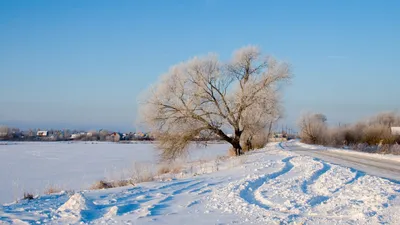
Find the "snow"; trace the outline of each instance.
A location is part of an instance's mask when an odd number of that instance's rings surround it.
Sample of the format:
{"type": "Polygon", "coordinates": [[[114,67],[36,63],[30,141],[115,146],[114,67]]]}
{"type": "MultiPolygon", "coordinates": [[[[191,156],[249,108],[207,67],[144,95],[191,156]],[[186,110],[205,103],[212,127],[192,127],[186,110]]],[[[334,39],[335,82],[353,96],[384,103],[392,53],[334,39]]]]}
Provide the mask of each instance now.
{"type": "Polygon", "coordinates": [[[281,147],[289,151],[297,153],[303,155],[318,158],[333,163],[343,166],[351,167],[359,171],[362,171],[371,175],[382,177],[389,179],[396,180],[400,181],[400,161],[398,161],[398,156],[390,155],[370,154],[372,153],[357,152],[349,150],[335,149],[331,149],[326,147],[309,145],[304,144],[297,141],[289,141],[291,142],[280,143],[281,147]]]}
{"type": "Polygon", "coordinates": [[[330,152],[334,152],[355,156],[367,157],[373,159],[380,159],[389,160],[397,162],[400,162],[400,156],[398,155],[386,154],[370,153],[360,152],[353,150],[339,149],[337,148],[327,147],[319,145],[311,145],[302,143],[296,140],[295,144],[301,147],[308,148],[306,149],[320,150],[324,150],[330,152]]]}
{"type": "Polygon", "coordinates": [[[131,186],[105,190],[69,192],[40,196],[32,201],[24,200],[0,207],[0,221],[6,224],[16,224],[20,222],[54,224],[215,224],[400,224],[400,183],[367,174],[354,169],[334,164],[283,149],[281,144],[273,143],[263,149],[255,151],[240,157],[226,158],[219,157],[208,161],[198,161],[186,164],[181,176],[172,177],[167,181],[163,179],[131,186]]]}
{"type": "MultiPolygon", "coordinates": [[[[65,190],[77,190],[86,189],[102,178],[110,180],[125,178],[130,175],[135,168],[136,164],[140,163],[152,168],[158,159],[158,152],[153,144],[140,143],[134,144],[122,144],[99,142],[1,142],[0,149],[0,204],[14,201],[22,197],[24,192],[36,194],[41,194],[50,187],[65,190]]],[[[219,155],[226,155],[230,146],[223,144],[211,144],[206,147],[198,146],[192,146],[188,157],[181,160],[189,161],[214,158],[219,155]]]]}

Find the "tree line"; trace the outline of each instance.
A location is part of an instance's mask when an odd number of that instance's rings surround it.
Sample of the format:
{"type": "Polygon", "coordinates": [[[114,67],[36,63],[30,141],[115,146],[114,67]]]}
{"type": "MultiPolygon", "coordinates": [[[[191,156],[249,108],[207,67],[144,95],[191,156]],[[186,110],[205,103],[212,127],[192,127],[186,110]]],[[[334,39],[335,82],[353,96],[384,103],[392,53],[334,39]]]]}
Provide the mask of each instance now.
{"type": "Polygon", "coordinates": [[[336,147],[346,147],[357,150],[371,152],[400,154],[400,150],[399,146],[400,142],[400,135],[392,132],[392,127],[400,127],[400,115],[393,112],[384,112],[370,118],[351,124],[336,126],[328,126],[326,116],[319,113],[311,113],[305,114],[299,119],[300,137],[303,143],[326,145],[336,147]]]}

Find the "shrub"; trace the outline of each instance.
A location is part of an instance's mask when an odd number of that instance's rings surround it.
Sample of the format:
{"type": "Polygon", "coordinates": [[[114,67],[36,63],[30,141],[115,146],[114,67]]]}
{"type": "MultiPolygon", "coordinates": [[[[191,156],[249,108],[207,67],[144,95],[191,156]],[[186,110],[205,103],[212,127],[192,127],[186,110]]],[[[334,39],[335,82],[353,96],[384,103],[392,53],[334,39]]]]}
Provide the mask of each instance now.
{"type": "Polygon", "coordinates": [[[23,200],[33,200],[34,199],[34,195],[30,193],[25,192],[23,196],[23,200]]]}
{"type": "Polygon", "coordinates": [[[356,150],[366,152],[382,153],[385,154],[393,152],[397,152],[397,146],[392,146],[396,144],[400,144],[400,135],[392,136],[390,126],[400,126],[400,116],[393,113],[382,113],[377,116],[371,118],[371,119],[356,123],[355,125],[334,127],[329,127],[325,125],[326,118],[321,114],[306,114],[301,117],[299,124],[301,130],[300,137],[304,143],[313,144],[321,144],[336,147],[348,146],[356,150]]]}
{"type": "Polygon", "coordinates": [[[369,126],[364,129],[363,133],[363,137],[362,142],[368,143],[370,145],[374,145],[390,142],[390,131],[388,128],[388,127],[381,125],[376,125],[372,126],[369,126]]]}
{"type": "Polygon", "coordinates": [[[182,166],[176,165],[168,165],[164,164],[159,167],[157,175],[160,175],[158,176],[165,174],[171,173],[172,174],[176,174],[181,172],[182,170],[182,166]]]}
{"type": "Polygon", "coordinates": [[[154,173],[151,167],[151,165],[143,163],[135,163],[133,167],[133,169],[131,177],[131,181],[134,183],[139,183],[153,181],[154,179],[154,173]]]}
{"type": "Polygon", "coordinates": [[[97,182],[90,187],[91,190],[95,190],[106,189],[114,188],[115,187],[111,182],[103,181],[105,180],[101,180],[97,182]]]}
{"type": "Polygon", "coordinates": [[[90,188],[92,190],[98,190],[114,188],[127,186],[132,184],[131,182],[127,180],[123,180],[111,181],[100,180],[93,184],[90,188]]]}
{"type": "Polygon", "coordinates": [[[54,186],[49,186],[44,193],[47,195],[51,194],[60,193],[62,190],[54,186]]]}
{"type": "Polygon", "coordinates": [[[161,167],[160,167],[158,171],[158,175],[162,175],[165,174],[170,173],[171,169],[167,166],[163,166],[161,167]]]}
{"type": "Polygon", "coordinates": [[[326,144],[327,138],[327,133],[328,129],[326,123],[326,117],[322,114],[312,114],[308,113],[310,114],[303,114],[298,123],[300,128],[300,137],[304,143],[313,144],[326,144]]]}

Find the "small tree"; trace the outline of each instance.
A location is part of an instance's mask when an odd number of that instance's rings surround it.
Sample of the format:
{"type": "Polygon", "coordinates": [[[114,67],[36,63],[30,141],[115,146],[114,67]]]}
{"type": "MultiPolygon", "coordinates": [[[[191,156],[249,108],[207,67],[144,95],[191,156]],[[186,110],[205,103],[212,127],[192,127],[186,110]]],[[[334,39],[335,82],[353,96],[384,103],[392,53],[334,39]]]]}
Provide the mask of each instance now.
{"type": "Polygon", "coordinates": [[[109,135],[109,131],[105,130],[100,130],[98,136],[99,134],[99,140],[102,141],[108,141],[107,138],[109,135]]]}
{"type": "Polygon", "coordinates": [[[370,125],[382,125],[388,127],[388,129],[395,124],[396,124],[397,120],[396,114],[393,112],[385,112],[378,114],[378,115],[370,120],[370,125]]]}
{"type": "Polygon", "coordinates": [[[298,122],[300,130],[300,138],[301,138],[303,142],[314,144],[324,144],[325,132],[326,134],[327,129],[326,120],[327,122],[326,116],[322,114],[313,114],[309,113],[304,115],[303,115],[298,122]]]}
{"type": "Polygon", "coordinates": [[[6,126],[0,126],[0,139],[6,139],[8,138],[10,133],[10,129],[6,126]]]}
{"type": "Polygon", "coordinates": [[[140,113],[142,117],[159,141],[159,146],[163,151],[163,159],[172,159],[184,153],[191,141],[197,136],[217,135],[232,145],[236,152],[236,155],[240,155],[242,147],[242,134],[254,129],[261,129],[269,117],[276,117],[279,100],[277,92],[281,82],[292,78],[288,63],[279,62],[273,58],[262,56],[258,47],[249,46],[240,49],[235,52],[232,59],[229,63],[223,63],[213,54],[200,58],[196,57],[180,64],[173,66],[149,92],[140,113]],[[227,136],[228,132],[232,132],[233,136],[227,136]]]}

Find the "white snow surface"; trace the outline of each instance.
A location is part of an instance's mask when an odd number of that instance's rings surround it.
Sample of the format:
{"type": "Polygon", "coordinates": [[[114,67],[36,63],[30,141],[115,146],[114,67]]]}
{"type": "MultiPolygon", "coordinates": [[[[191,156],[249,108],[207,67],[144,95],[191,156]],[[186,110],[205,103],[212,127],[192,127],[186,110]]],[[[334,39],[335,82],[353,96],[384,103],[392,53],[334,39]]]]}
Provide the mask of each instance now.
{"type": "Polygon", "coordinates": [[[260,150],[254,151],[241,157],[221,158],[189,164],[184,168],[190,168],[191,174],[186,169],[185,176],[139,184],[135,186],[104,190],[90,191],[81,191],[74,193],[65,192],[58,194],[40,196],[33,200],[22,200],[16,203],[0,206],[0,224],[18,224],[22,223],[35,224],[203,224],[400,224],[400,183],[367,174],[353,169],[332,164],[307,156],[302,156],[281,148],[281,144],[273,143],[260,150]]]}
{"type": "MultiPolygon", "coordinates": [[[[99,142],[0,142],[0,204],[12,202],[22,197],[24,192],[35,194],[42,194],[50,187],[65,190],[78,190],[87,189],[97,181],[101,179],[111,180],[128,178],[137,163],[143,164],[153,168],[157,162],[159,153],[154,144],[141,142],[130,144],[99,142]]],[[[212,159],[219,155],[226,155],[229,148],[227,144],[210,144],[206,147],[198,146],[195,145],[190,149],[188,157],[180,160],[186,161],[190,161],[202,159],[212,159]]]]}
{"type": "Polygon", "coordinates": [[[301,147],[314,150],[324,150],[330,152],[335,152],[343,154],[346,154],[354,156],[359,156],[366,157],[374,159],[381,159],[393,161],[398,162],[400,162],[400,156],[398,155],[387,154],[369,153],[361,152],[353,150],[342,149],[330,147],[327,147],[319,145],[312,145],[303,143],[299,141],[292,142],[301,147]]]}

